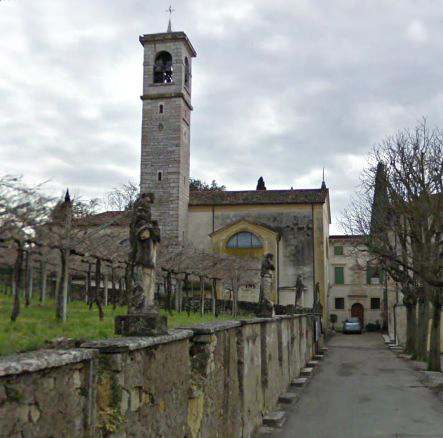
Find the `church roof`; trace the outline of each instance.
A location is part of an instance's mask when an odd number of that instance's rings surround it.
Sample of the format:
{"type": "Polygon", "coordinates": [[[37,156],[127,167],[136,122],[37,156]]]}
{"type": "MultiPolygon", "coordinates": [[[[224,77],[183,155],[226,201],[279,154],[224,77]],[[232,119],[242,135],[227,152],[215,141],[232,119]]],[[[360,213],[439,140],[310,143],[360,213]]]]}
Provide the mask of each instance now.
{"type": "Polygon", "coordinates": [[[130,221],[130,216],[127,211],[108,211],[104,212],[91,215],[81,218],[75,220],[75,224],[79,226],[87,226],[110,225],[117,225],[115,226],[124,225],[128,225],[130,221]]]}
{"type": "Polygon", "coordinates": [[[189,206],[236,205],[267,204],[324,204],[328,195],[328,190],[323,189],[298,189],[296,190],[263,190],[241,191],[190,191],[189,206]]]}

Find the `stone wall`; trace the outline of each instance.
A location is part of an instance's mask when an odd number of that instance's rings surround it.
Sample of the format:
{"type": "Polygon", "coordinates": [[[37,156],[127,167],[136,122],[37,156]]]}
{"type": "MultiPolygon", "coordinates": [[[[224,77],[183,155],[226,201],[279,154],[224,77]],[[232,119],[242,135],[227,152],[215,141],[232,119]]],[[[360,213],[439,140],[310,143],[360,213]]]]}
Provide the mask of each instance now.
{"type": "MultiPolygon", "coordinates": [[[[394,307],[396,314],[396,328],[397,342],[402,345],[406,344],[407,323],[406,316],[406,308],[403,304],[399,304],[394,307]]],[[[430,306],[429,319],[428,337],[428,341],[427,348],[429,352],[430,345],[431,325],[432,321],[431,316],[432,310],[432,306],[430,306]]],[[[442,354],[443,352],[443,324],[441,324],[440,347],[442,354]]],[[[394,322],[392,320],[392,325],[389,332],[391,339],[394,339],[393,332],[393,326],[394,322]]],[[[417,319],[418,317],[418,307],[417,309],[417,319]]],[[[441,317],[443,321],[443,311],[441,317]]]]}
{"type": "Polygon", "coordinates": [[[31,437],[78,437],[95,435],[95,395],[97,371],[95,360],[98,352],[82,349],[61,351],[47,350],[6,357],[0,360],[0,437],[26,438],[31,437]]]}
{"type": "Polygon", "coordinates": [[[315,347],[313,340],[313,316],[299,315],[241,321],[223,321],[172,331],[168,335],[155,338],[123,338],[85,343],[81,349],[61,351],[43,351],[3,358],[0,362],[0,437],[72,436],[79,437],[216,437],[250,437],[262,420],[263,415],[274,408],[280,395],[312,357],[315,347]]]}

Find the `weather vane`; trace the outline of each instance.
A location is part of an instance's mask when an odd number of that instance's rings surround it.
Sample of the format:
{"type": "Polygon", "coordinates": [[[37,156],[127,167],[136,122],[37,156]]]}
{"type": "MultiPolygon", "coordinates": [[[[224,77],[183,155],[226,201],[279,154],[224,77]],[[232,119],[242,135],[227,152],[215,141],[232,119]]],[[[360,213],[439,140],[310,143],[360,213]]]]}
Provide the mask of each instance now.
{"type": "Polygon", "coordinates": [[[167,32],[172,32],[171,19],[172,13],[176,10],[172,8],[172,5],[170,5],[168,9],[165,11],[169,13],[169,19],[167,32]]]}

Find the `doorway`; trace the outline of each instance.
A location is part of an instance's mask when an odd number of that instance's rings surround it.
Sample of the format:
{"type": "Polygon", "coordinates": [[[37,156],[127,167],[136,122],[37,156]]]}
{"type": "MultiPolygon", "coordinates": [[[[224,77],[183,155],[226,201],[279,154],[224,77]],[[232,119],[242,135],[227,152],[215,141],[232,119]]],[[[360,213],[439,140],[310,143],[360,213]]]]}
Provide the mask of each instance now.
{"type": "Polygon", "coordinates": [[[363,305],[359,303],[356,303],[352,305],[351,310],[351,317],[358,317],[362,326],[363,329],[364,325],[364,309],[363,305]]]}

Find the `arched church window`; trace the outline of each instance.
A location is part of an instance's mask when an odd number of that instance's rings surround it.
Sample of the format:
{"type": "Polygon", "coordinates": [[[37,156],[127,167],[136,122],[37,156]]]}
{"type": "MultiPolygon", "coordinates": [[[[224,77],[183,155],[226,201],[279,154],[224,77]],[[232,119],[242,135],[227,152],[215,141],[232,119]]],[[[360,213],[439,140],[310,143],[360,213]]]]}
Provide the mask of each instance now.
{"type": "Polygon", "coordinates": [[[242,231],[236,234],[231,237],[226,244],[226,248],[241,248],[239,249],[248,248],[261,248],[262,246],[261,240],[255,235],[249,232],[242,231]]]}
{"type": "Polygon", "coordinates": [[[190,77],[190,69],[189,62],[187,57],[185,57],[185,62],[184,79],[184,83],[186,87],[189,87],[190,77]]]}
{"type": "Polygon", "coordinates": [[[172,63],[172,57],[170,53],[165,51],[161,51],[156,55],[154,65],[154,83],[164,84],[168,83],[172,83],[173,68],[172,63]]]}

